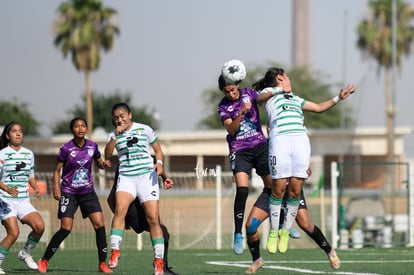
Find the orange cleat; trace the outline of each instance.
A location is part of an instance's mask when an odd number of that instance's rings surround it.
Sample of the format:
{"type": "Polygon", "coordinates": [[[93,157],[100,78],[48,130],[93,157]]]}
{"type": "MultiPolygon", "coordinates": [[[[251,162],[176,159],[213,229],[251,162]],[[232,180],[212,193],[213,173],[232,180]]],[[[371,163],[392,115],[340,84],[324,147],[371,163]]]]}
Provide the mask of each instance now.
{"type": "Polygon", "coordinates": [[[157,258],[155,258],[154,261],[154,275],[164,275],[164,264],[163,259],[157,258]]]}
{"type": "Polygon", "coordinates": [[[118,264],[120,257],[120,250],[113,249],[111,252],[111,256],[109,262],[109,267],[112,269],[116,268],[118,264]]]}
{"type": "Polygon", "coordinates": [[[40,260],[39,260],[37,264],[38,264],[38,272],[41,273],[45,273],[47,272],[48,260],[42,259],[40,260]]]}
{"type": "Polygon", "coordinates": [[[113,271],[109,268],[105,262],[101,262],[99,265],[98,271],[104,273],[112,273],[113,271]]]}

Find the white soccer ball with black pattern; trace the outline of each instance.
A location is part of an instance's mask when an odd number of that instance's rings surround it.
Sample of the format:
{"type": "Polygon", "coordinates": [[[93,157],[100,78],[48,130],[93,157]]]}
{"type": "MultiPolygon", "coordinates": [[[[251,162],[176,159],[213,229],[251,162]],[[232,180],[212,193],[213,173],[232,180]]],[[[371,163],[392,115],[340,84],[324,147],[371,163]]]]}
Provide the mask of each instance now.
{"type": "Polygon", "coordinates": [[[222,74],[225,79],[227,83],[236,84],[242,81],[246,76],[246,68],[243,62],[237,59],[234,59],[230,60],[225,63],[224,64],[222,68],[222,74]]]}

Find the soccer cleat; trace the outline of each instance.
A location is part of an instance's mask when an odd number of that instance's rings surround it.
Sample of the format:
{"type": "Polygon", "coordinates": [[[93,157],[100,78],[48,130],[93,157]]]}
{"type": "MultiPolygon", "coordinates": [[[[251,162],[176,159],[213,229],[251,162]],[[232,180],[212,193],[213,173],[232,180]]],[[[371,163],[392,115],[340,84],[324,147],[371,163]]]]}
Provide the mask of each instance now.
{"type": "Polygon", "coordinates": [[[294,239],[299,239],[301,235],[299,231],[297,231],[293,226],[289,231],[289,236],[294,239]]]}
{"type": "Polygon", "coordinates": [[[338,270],[340,267],[340,260],[336,253],[336,252],[333,248],[330,253],[327,253],[327,255],[329,259],[331,267],[335,270],[338,270]]]}
{"type": "Polygon", "coordinates": [[[111,254],[111,256],[109,260],[109,267],[112,269],[116,268],[118,264],[120,257],[120,250],[118,249],[112,249],[111,254]]]}
{"type": "Polygon", "coordinates": [[[261,257],[257,259],[252,263],[252,264],[246,271],[245,273],[248,274],[254,274],[256,273],[258,269],[262,268],[264,266],[264,262],[262,258],[261,257]]]}
{"type": "Polygon", "coordinates": [[[280,253],[286,253],[286,252],[288,248],[289,235],[289,231],[283,228],[279,230],[279,236],[278,249],[280,253]]]}
{"type": "Polygon", "coordinates": [[[278,236],[278,231],[276,230],[270,230],[266,246],[268,252],[273,254],[277,252],[278,236]]]}
{"type": "Polygon", "coordinates": [[[47,271],[48,264],[48,260],[42,259],[38,261],[38,272],[41,273],[46,273],[47,271]]]}
{"type": "Polygon", "coordinates": [[[164,264],[163,259],[157,258],[155,258],[153,263],[154,269],[154,275],[164,275],[164,264]]]}
{"type": "Polygon", "coordinates": [[[234,235],[233,252],[237,255],[239,255],[243,253],[243,237],[241,233],[235,233],[234,235]]]}
{"type": "Polygon", "coordinates": [[[179,275],[179,274],[174,272],[173,270],[172,272],[172,267],[169,267],[164,264],[164,275],[179,275]]]}
{"type": "Polygon", "coordinates": [[[0,274],[6,274],[6,273],[1,267],[0,270],[0,274]]]}
{"type": "Polygon", "coordinates": [[[31,255],[22,250],[20,250],[17,257],[20,260],[25,262],[28,267],[29,268],[33,270],[37,270],[38,269],[38,265],[37,264],[33,259],[31,255]]]}
{"type": "Polygon", "coordinates": [[[112,273],[113,271],[109,268],[105,262],[101,262],[99,265],[98,270],[99,272],[106,273],[112,273]]]}

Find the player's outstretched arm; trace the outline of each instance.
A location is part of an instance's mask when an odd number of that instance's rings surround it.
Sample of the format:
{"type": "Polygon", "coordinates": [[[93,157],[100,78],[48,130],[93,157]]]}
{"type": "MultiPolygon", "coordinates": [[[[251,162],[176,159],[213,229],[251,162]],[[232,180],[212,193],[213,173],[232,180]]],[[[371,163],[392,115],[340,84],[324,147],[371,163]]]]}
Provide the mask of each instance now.
{"type": "Polygon", "coordinates": [[[306,101],[302,108],[304,111],[308,111],[318,113],[324,112],[328,110],[337,104],[339,101],[347,99],[349,96],[355,92],[355,86],[352,84],[348,84],[347,86],[340,90],[340,92],[338,96],[333,97],[333,98],[320,103],[315,103],[310,101],[306,101]]]}

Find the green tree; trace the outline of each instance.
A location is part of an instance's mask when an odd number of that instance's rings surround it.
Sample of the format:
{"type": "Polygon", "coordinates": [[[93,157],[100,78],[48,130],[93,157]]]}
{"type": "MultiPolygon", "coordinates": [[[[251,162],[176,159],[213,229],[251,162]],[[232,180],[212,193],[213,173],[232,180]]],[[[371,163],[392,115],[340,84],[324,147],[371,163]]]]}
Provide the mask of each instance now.
{"type": "Polygon", "coordinates": [[[34,117],[28,110],[27,104],[19,102],[15,102],[1,101],[0,99],[0,108],[1,112],[0,121],[0,125],[3,126],[11,121],[15,121],[19,122],[22,126],[25,135],[35,136],[39,135],[38,129],[39,123],[34,117]]]}
{"type": "MultiPolygon", "coordinates": [[[[141,107],[136,107],[131,104],[131,94],[121,94],[118,90],[117,92],[107,95],[100,95],[94,92],[92,96],[93,108],[93,116],[96,127],[103,127],[108,132],[112,130],[113,128],[111,116],[112,105],[118,102],[126,102],[130,107],[134,120],[148,125],[157,130],[159,127],[159,122],[156,117],[156,111],[145,106],[141,107]]],[[[85,117],[85,111],[84,100],[82,100],[82,104],[76,106],[68,112],[69,119],[60,121],[54,125],[52,130],[54,134],[61,134],[69,132],[69,121],[76,116],[85,117]]]]}
{"type": "Polygon", "coordinates": [[[387,158],[392,158],[391,146],[392,121],[395,114],[394,106],[391,106],[392,102],[392,77],[391,70],[393,65],[392,50],[392,1],[396,1],[396,50],[395,55],[396,59],[396,63],[401,69],[401,60],[403,55],[409,55],[411,46],[414,36],[414,30],[412,23],[414,13],[410,5],[400,0],[369,0],[370,15],[359,23],[356,30],[358,35],[357,46],[361,50],[365,57],[370,57],[377,61],[378,65],[378,71],[385,70],[385,93],[386,99],[388,143],[387,158]]]}
{"type": "Polygon", "coordinates": [[[73,63],[76,69],[83,72],[85,76],[86,96],[86,117],[89,126],[88,131],[88,136],[91,137],[93,126],[92,94],[90,82],[90,72],[98,69],[100,62],[100,49],[107,51],[111,50],[114,44],[115,35],[119,35],[120,31],[111,21],[117,13],[113,9],[104,7],[100,0],[69,0],[62,3],[58,8],[57,13],[57,17],[54,22],[54,30],[56,35],[54,42],[55,46],[59,48],[65,58],[71,53],[73,63]]]}
{"type": "MultiPolygon", "coordinates": [[[[325,76],[318,72],[311,72],[305,67],[299,67],[289,70],[285,70],[291,79],[293,90],[296,94],[310,101],[319,102],[323,101],[339,93],[339,88],[333,89],[335,85],[321,82],[325,76]]],[[[222,92],[216,87],[207,90],[203,95],[203,102],[205,102],[206,110],[209,114],[199,122],[203,127],[209,129],[221,129],[223,128],[216,109],[217,105],[224,96],[222,92]]],[[[305,123],[308,128],[339,128],[340,124],[340,108],[332,108],[323,115],[313,113],[309,112],[305,112],[305,123]]],[[[265,67],[258,66],[248,71],[247,75],[240,85],[240,87],[251,87],[253,83],[262,77],[267,68],[272,67],[283,67],[276,64],[271,64],[265,67]]],[[[261,121],[264,126],[267,122],[267,117],[263,108],[259,108],[261,121]]],[[[350,127],[353,123],[352,118],[348,115],[345,118],[345,125],[350,127]]]]}

